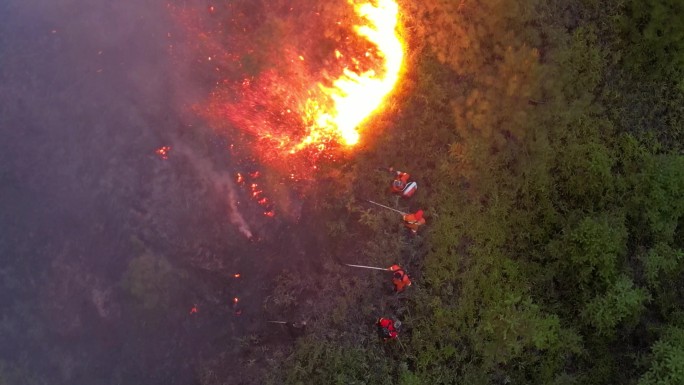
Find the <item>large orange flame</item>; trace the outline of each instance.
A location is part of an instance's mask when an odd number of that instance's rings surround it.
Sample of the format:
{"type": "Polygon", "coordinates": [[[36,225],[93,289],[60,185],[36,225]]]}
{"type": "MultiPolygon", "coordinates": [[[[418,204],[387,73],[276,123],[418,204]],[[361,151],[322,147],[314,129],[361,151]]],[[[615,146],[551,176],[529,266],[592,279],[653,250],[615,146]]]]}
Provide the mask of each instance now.
{"type": "MultiPolygon", "coordinates": [[[[381,70],[377,72],[372,69],[359,74],[345,67],[342,75],[333,81],[332,87],[327,87],[321,84],[319,86],[327,100],[320,101],[312,98],[306,101],[306,119],[311,122],[309,134],[295,147],[298,149],[319,142],[332,136],[339,139],[346,145],[355,145],[359,139],[358,126],[378,108],[397,83],[403,62],[404,54],[404,46],[397,31],[398,13],[398,4],[392,0],[378,0],[376,5],[366,2],[359,4],[352,3],[356,13],[367,23],[353,27],[356,33],[377,46],[377,55],[382,58],[381,70]]],[[[336,57],[342,60],[342,54],[336,50],[336,57]]]]}
{"type": "Polygon", "coordinates": [[[307,174],[318,159],[335,157],[331,147],[356,145],[360,139],[360,130],[371,115],[380,110],[387,97],[397,85],[403,67],[405,46],[398,29],[399,7],[396,0],[351,0],[338,6],[299,6],[283,10],[279,3],[263,0],[258,8],[263,18],[239,17],[233,15],[247,15],[254,10],[237,8],[224,14],[232,16],[227,25],[219,24],[214,34],[200,34],[221,79],[217,82],[204,111],[211,125],[221,130],[236,128],[247,135],[234,136],[239,140],[246,140],[246,147],[263,162],[288,169],[288,173],[307,174]],[[230,50],[226,50],[222,44],[224,40],[229,42],[230,50]],[[318,9],[329,9],[331,13],[319,13],[318,9]],[[292,9],[301,9],[299,14],[292,9]]]}

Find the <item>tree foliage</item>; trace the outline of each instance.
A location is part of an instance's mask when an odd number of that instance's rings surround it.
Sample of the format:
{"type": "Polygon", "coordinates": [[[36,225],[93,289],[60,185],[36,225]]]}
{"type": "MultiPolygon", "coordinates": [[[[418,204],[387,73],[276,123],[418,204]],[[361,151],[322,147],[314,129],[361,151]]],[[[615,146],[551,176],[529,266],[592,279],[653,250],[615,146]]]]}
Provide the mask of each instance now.
{"type": "Polygon", "coordinates": [[[684,382],[684,330],[677,327],[671,327],[664,332],[661,338],[653,345],[652,350],[651,365],[649,369],[641,378],[637,384],[642,385],[676,384],[684,382]]]}

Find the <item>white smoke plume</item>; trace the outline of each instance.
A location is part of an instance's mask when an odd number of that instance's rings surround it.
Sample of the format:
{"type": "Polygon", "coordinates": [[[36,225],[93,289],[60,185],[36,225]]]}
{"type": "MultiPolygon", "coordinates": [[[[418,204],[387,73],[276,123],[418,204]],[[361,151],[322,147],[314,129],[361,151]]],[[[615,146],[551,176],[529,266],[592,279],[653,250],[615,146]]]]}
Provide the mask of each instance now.
{"type": "Polygon", "coordinates": [[[236,185],[230,176],[224,172],[217,171],[210,161],[197,155],[190,147],[177,140],[172,145],[172,151],[174,155],[183,154],[188,161],[195,169],[198,175],[211,182],[216,190],[225,193],[228,199],[229,215],[230,222],[234,224],[243,235],[251,239],[253,235],[247,222],[238,209],[238,199],[236,191],[236,185]]]}

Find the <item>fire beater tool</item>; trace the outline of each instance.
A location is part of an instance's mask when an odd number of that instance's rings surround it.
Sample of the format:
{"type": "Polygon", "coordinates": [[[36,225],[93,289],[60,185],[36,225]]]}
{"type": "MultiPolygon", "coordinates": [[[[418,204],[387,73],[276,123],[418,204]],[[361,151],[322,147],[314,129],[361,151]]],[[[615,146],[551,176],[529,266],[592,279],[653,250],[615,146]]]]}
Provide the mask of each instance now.
{"type": "Polygon", "coordinates": [[[398,343],[406,355],[407,353],[408,355],[406,348],[404,346],[401,342],[399,338],[400,337],[396,337],[396,339],[398,343]]]}
{"type": "Polygon", "coordinates": [[[390,271],[390,269],[388,268],[384,268],[369,266],[359,265],[349,264],[345,263],[346,266],[362,268],[369,269],[379,270],[386,271],[390,271]]]}
{"type": "Polygon", "coordinates": [[[408,215],[408,213],[403,212],[399,210],[386,206],[370,200],[364,199],[364,201],[381,207],[398,213],[402,215],[408,215]]]}

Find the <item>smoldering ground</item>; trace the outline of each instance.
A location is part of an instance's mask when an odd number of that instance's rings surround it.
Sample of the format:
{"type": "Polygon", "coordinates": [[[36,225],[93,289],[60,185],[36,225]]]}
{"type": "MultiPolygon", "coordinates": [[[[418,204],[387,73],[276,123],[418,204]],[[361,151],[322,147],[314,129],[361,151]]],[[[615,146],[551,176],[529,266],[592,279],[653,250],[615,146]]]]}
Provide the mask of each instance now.
{"type": "Polygon", "coordinates": [[[244,166],[226,152],[229,138],[212,135],[189,108],[208,94],[211,79],[195,67],[192,40],[173,19],[165,1],[11,0],[0,3],[0,302],[0,378],[12,384],[107,384],[114,383],[189,384],[201,377],[206,362],[222,367],[227,382],[237,383],[244,373],[240,341],[264,328],[262,302],[277,271],[303,257],[309,245],[289,236],[290,222],[280,218],[264,218],[261,209],[227,175],[244,166]],[[154,151],[165,144],[172,147],[167,161],[160,158],[154,151]],[[250,232],[269,234],[271,242],[246,239],[250,232]],[[194,305],[199,312],[188,314],[194,305]]]}

